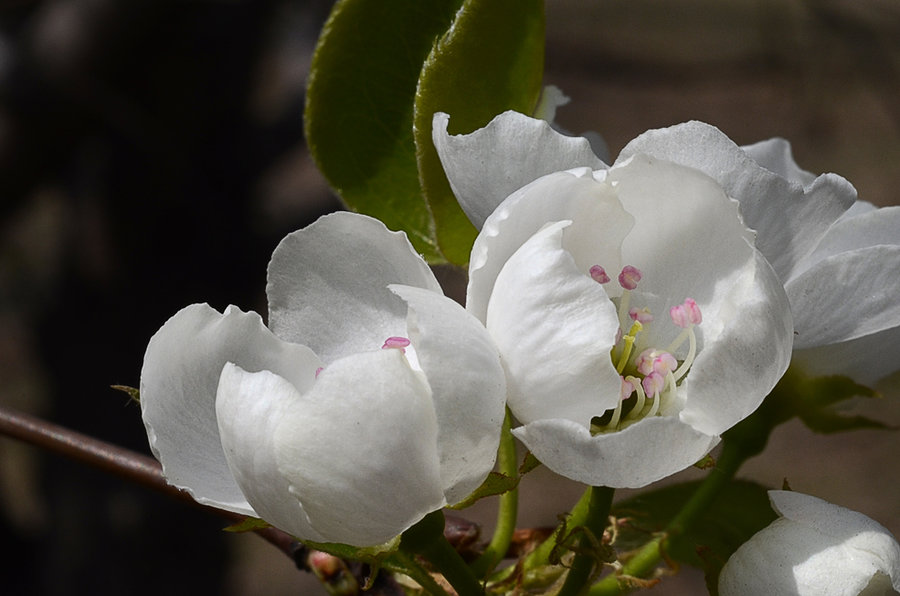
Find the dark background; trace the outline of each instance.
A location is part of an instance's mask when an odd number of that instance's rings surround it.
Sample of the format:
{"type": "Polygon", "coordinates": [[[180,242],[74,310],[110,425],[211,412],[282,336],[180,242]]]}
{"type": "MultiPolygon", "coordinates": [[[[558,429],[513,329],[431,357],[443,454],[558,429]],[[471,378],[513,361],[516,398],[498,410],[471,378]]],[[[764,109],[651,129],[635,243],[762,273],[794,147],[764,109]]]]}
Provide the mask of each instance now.
{"type": "MultiPolygon", "coordinates": [[[[305,79],[315,38],[331,6],[328,0],[23,0],[0,2],[0,402],[114,443],[148,454],[139,408],[109,385],[137,385],[146,341],[173,312],[194,301],[264,310],[265,267],[280,237],[338,206],[304,149],[301,119],[305,79]]],[[[900,9],[892,0],[548,0],[547,78],[574,99],[557,113],[560,124],[572,131],[596,130],[605,136],[613,153],[643,130],[695,118],[716,124],[740,144],[780,135],[792,140],[799,165],[814,172],[837,171],[855,184],[862,198],[883,205],[900,203],[900,9]]],[[[0,438],[0,594],[280,594],[321,593],[279,553],[253,535],[222,534],[222,521],[79,465],[0,438]]],[[[787,476],[794,488],[867,513],[896,533],[900,528],[895,457],[900,445],[896,434],[868,431],[823,439],[792,423],[776,432],[769,452],[749,463],[744,474],[775,487],[787,476]]],[[[582,488],[539,471],[524,484],[522,525],[553,524],[556,514],[570,506],[582,488]]],[[[698,593],[703,586],[691,572],[653,589],[656,594],[698,593]]],[[[898,423],[896,382],[883,386],[887,397],[868,411],[898,423]]],[[[483,504],[474,514],[488,521],[492,504],[483,504]]]]}

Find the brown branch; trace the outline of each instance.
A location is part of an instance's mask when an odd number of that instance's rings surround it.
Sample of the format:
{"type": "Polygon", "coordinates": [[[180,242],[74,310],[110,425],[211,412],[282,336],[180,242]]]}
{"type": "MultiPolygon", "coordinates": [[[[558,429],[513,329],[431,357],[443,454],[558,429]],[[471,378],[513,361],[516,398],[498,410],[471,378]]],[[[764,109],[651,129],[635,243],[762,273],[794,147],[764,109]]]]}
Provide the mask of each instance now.
{"type": "MultiPolygon", "coordinates": [[[[163,476],[160,464],[153,458],[111,444],[35,417],[0,406],[0,435],[5,435],[105,471],[218,515],[234,523],[245,520],[245,516],[197,503],[185,492],[168,484],[163,476]]],[[[302,545],[285,532],[269,527],[253,531],[302,566],[306,563],[297,558],[302,545]]]]}

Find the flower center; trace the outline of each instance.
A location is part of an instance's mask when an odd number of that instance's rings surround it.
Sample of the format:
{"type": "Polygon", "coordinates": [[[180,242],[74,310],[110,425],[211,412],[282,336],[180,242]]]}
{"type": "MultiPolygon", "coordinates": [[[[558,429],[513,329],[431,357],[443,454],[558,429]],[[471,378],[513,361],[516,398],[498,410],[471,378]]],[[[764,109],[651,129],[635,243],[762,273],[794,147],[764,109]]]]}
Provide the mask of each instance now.
{"type": "MultiPolygon", "coordinates": [[[[677,387],[685,377],[696,355],[696,336],[693,328],[703,320],[699,307],[692,298],[685,298],[683,303],[670,308],[669,315],[671,322],[683,330],[665,349],[650,346],[635,354],[634,346],[639,336],[646,333],[650,325],[654,323],[654,316],[648,307],[630,307],[631,293],[642,279],[642,273],[635,267],[628,265],[622,269],[617,279],[623,290],[621,297],[612,301],[617,303],[620,327],[610,356],[621,379],[620,398],[617,407],[592,420],[592,432],[597,433],[619,430],[640,419],[658,415],[663,401],[669,401],[675,398],[677,387]],[[674,354],[687,340],[688,344],[687,354],[680,362],[674,354]]],[[[602,284],[610,283],[610,277],[600,265],[594,265],[589,272],[592,279],[602,284]]]]}

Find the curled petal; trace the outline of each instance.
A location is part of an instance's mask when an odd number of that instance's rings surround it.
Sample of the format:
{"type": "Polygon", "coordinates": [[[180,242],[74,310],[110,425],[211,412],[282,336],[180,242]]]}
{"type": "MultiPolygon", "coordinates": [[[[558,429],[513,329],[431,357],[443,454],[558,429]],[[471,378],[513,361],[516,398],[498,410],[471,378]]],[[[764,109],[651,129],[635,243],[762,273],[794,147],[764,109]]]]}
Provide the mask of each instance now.
{"type": "Polygon", "coordinates": [[[615,308],[602,286],[589,277],[586,269],[579,270],[570,253],[563,248],[563,234],[570,222],[558,222],[549,225],[531,238],[509,259],[498,277],[487,313],[487,327],[502,355],[507,374],[510,409],[519,420],[526,423],[543,418],[565,418],[588,428],[593,416],[599,416],[619,402],[621,380],[609,356],[620,324],[615,308]]]}
{"type": "Polygon", "coordinates": [[[257,313],[245,313],[231,306],[222,315],[206,304],[195,304],[182,309],[166,322],[150,341],[144,357],[140,386],[142,415],[152,451],[161,463],[168,482],[187,491],[199,502],[242,514],[255,515],[230,473],[220,439],[215,410],[216,393],[221,371],[227,362],[235,362],[250,371],[269,369],[290,379],[299,388],[311,386],[321,362],[307,347],[279,341],[264,325],[257,313]]]}
{"type": "Polygon", "coordinates": [[[569,137],[556,132],[546,121],[529,117],[513,111],[507,111],[497,116],[485,127],[467,135],[450,135],[447,130],[450,116],[444,113],[435,114],[433,120],[433,141],[455,196],[472,223],[480,230],[488,215],[511,193],[543,175],[576,167],[598,169],[606,167],[593,153],[588,141],[581,137],[569,137]]]}
{"type": "Polygon", "coordinates": [[[704,457],[719,442],[719,437],[706,435],[672,417],[656,417],[644,419],[620,431],[592,436],[586,428],[569,420],[557,419],[545,419],[527,424],[512,431],[541,462],[558,474],[589,485],[619,488],[639,488],[689,467],[704,457]]]}
{"type": "Polygon", "coordinates": [[[339,212],[322,217],[309,226],[285,237],[274,251],[268,271],[269,326],[275,334],[285,340],[309,346],[327,363],[344,355],[379,348],[387,337],[406,335],[406,304],[387,289],[388,284],[396,283],[440,291],[440,286],[425,262],[415,251],[403,232],[390,232],[378,219],[347,212],[339,212]]]}
{"type": "Polygon", "coordinates": [[[494,465],[505,411],[506,383],[498,352],[483,325],[454,301],[431,291],[405,286],[390,286],[391,290],[409,304],[408,326],[410,338],[415,348],[418,361],[427,378],[431,390],[438,426],[437,441],[442,481],[447,502],[453,504],[463,499],[481,484],[494,465]]]}
{"type": "Polygon", "coordinates": [[[361,546],[371,546],[386,542],[418,521],[428,513],[445,505],[437,443],[437,421],[430,390],[421,373],[412,369],[400,350],[378,350],[350,356],[333,362],[321,372],[313,388],[306,394],[297,394],[278,422],[273,439],[278,469],[290,485],[290,492],[300,503],[313,529],[329,541],[361,546]]]}
{"type": "Polygon", "coordinates": [[[485,322],[488,304],[495,281],[505,263],[520,246],[542,228],[547,222],[569,220],[573,222],[565,236],[566,248],[575,255],[578,268],[586,273],[599,262],[611,272],[621,269],[620,245],[633,225],[633,219],[622,207],[610,185],[594,180],[590,170],[583,169],[570,172],[558,172],[543,177],[513,193],[490,215],[475,242],[470,259],[466,309],[485,322]],[[597,222],[603,222],[602,234],[598,232],[597,222]]]}
{"type": "Polygon", "coordinates": [[[290,483],[280,472],[276,463],[274,437],[276,429],[293,404],[301,399],[297,388],[283,378],[268,371],[249,373],[229,362],[223,369],[217,391],[216,410],[222,445],[231,474],[259,517],[298,538],[323,542],[329,539],[313,529],[300,501],[290,493],[290,483]]]}

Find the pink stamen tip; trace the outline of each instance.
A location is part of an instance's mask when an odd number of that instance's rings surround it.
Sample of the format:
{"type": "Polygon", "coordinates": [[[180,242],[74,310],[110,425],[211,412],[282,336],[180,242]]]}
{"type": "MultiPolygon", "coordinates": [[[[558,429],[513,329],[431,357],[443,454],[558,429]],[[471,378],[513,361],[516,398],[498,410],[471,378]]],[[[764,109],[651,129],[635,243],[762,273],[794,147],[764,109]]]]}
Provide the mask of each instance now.
{"type": "Polygon", "coordinates": [[[635,388],[632,382],[627,380],[622,376],[622,382],[620,392],[620,397],[623,401],[630,397],[635,390],[635,388]]]}
{"type": "Polygon", "coordinates": [[[642,380],[642,385],[647,396],[650,397],[657,397],[665,386],[665,377],[657,372],[652,372],[642,380]]]}
{"type": "Polygon", "coordinates": [[[702,315],[699,307],[694,300],[690,298],[686,298],[683,304],[671,307],[670,312],[670,316],[674,324],[683,328],[698,324],[702,322],[702,315]]]}
{"type": "Polygon", "coordinates": [[[599,265],[595,265],[590,268],[589,272],[591,277],[597,282],[601,284],[609,283],[610,278],[603,267],[599,265]]]}
{"type": "Polygon", "coordinates": [[[642,277],[642,273],[637,268],[627,264],[622,270],[618,277],[618,281],[623,288],[627,290],[634,290],[642,277]]]}
{"type": "Polygon", "coordinates": [[[324,370],[324,367],[318,367],[315,372],[315,378],[318,378],[319,374],[324,370]]]}
{"type": "Polygon", "coordinates": [[[653,316],[648,308],[645,307],[640,309],[634,307],[629,310],[629,315],[631,319],[641,323],[641,324],[645,324],[649,323],[653,321],[653,316]]]}
{"type": "Polygon", "coordinates": [[[411,342],[408,338],[393,336],[386,339],[381,349],[399,349],[405,354],[405,348],[409,346],[411,342]]]}
{"type": "Polygon", "coordinates": [[[656,373],[664,377],[670,372],[674,371],[678,365],[677,360],[669,352],[648,348],[642,352],[635,361],[635,365],[639,373],[646,376],[656,373]]]}

